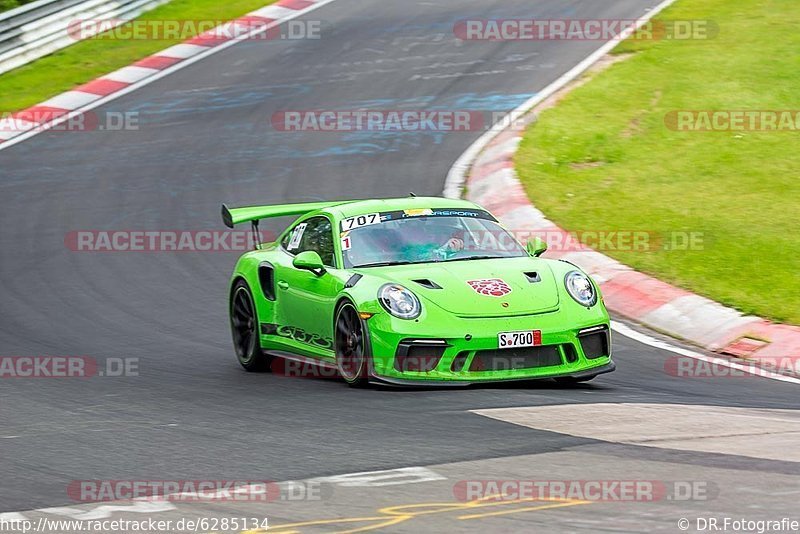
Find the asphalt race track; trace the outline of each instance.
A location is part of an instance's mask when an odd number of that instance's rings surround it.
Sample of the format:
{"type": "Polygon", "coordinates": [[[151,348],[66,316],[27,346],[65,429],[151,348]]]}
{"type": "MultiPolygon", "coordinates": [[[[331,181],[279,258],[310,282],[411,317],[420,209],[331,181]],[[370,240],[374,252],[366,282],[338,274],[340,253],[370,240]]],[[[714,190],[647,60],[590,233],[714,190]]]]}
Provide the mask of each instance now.
{"type": "MultiPolygon", "coordinates": [[[[796,502],[797,461],[741,453],[646,447],[550,431],[474,414],[469,410],[589,403],[638,403],[781,409],[797,408],[797,385],[760,378],[677,378],[663,371],[673,353],[615,335],[617,372],[573,389],[547,384],[448,390],[352,390],[336,380],[287,378],[243,372],[233,356],[227,319],[227,283],[237,252],[74,252],[65,247],[65,234],[78,230],[218,230],[220,202],[236,205],[328,199],[440,194],[448,168],[480,133],[280,132],[271,127],[270,117],[278,111],[316,109],[458,109],[507,112],[563,74],[599,46],[599,42],[462,42],[453,37],[453,23],[464,18],[637,18],[657,0],[338,0],[302,17],[322,21],[321,40],[243,42],[96,109],[140,113],[137,131],[47,132],[0,152],[0,355],[83,355],[98,358],[138,358],[139,376],[0,381],[0,513],[73,505],[65,490],[73,480],[297,480],[356,472],[423,466],[441,475],[433,481],[368,490],[337,488],[322,508],[303,503],[268,509],[271,524],[370,514],[380,507],[452,499],[455,481],[475,478],[704,480],[720,491],[708,502],[575,506],[464,520],[433,515],[425,526],[398,523],[386,528],[399,532],[430,528],[516,531],[538,523],[553,530],[676,531],[678,517],[734,513],[778,517],[796,502]]],[[[217,504],[197,514],[225,515],[231,510],[217,504]]],[[[665,429],[681,418],[664,413],[665,429]]],[[[768,437],[752,437],[768,450],[768,437]]]]}

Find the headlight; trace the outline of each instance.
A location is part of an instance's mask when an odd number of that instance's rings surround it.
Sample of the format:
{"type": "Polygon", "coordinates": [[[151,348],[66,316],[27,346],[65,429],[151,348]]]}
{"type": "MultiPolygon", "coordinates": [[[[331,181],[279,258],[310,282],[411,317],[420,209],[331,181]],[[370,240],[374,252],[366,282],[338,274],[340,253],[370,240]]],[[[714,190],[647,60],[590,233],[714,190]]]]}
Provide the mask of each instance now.
{"type": "Polygon", "coordinates": [[[410,291],[401,285],[393,284],[386,284],[381,287],[378,293],[378,299],[383,307],[390,313],[396,317],[403,319],[415,319],[421,314],[421,305],[417,297],[410,291]]]}
{"type": "Polygon", "coordinates": [[[592,283],[586,275],[578,271],[570,271],[565,277],[565,286],[568,292],[576,302],[584,306],[589,307],[593,306],[597,301],[597,293],[592,283]]]}

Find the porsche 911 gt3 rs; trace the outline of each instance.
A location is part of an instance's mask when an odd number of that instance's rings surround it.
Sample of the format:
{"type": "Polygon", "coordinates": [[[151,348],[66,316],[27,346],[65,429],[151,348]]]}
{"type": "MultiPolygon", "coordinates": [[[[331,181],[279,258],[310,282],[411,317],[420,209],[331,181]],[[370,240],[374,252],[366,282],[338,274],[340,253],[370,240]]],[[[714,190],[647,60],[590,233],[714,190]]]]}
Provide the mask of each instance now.
{"type": "Polygon", "coordinates": [[[535,237],[524,248],[489,212],[466,200],[413,197],[395,199],[323,202],[221,209],[226,226],[250,222],[257,236],[259,220],[271,217],[298,216],[274,243],[258,243],[255,249],[241,256],[232,275],[229,296],[230,319],[236,356],[248,371],[269,370],[275,356],[334,369],[352,387],[372,382],[414,385],[446,384],[463,385],[480,382],[550,378],[565,382],[584,381],[613,370],[609,317],[595,282],[569,262],[541,258],[547,244],[535,237]]]}

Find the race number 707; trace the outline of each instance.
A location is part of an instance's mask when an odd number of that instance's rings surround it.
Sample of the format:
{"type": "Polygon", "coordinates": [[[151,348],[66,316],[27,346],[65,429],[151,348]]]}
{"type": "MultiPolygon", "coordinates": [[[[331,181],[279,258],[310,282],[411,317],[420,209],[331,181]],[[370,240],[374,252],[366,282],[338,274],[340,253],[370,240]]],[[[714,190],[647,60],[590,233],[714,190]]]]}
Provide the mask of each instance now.
{"type": "Polygon", "coordinates": [[[373,213],[371,214],[362,215],[345,219],[341,221],[342,231],[345,232],[359,227],[381,223],[380,214],[378,213],[373,213]]]}

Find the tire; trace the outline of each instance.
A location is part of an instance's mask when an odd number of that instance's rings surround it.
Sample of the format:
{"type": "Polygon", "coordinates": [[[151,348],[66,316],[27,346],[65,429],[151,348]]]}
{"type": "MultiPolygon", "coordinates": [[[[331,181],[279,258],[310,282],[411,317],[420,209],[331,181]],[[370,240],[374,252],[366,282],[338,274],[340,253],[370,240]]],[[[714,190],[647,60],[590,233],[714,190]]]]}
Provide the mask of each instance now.
{"type": "Polygon", "coordinates": [[[269,371],[273,358],[263,353],[260,346],[258,317],[252,294],[248,285],[244,280],[239,280],[235,285],[231,293],[229,312],[234,348],[238,360],[244,369],[250,372],[260,372],[269,371]]]}
{"type": "Polygon", "coordinates": [[[337,309],[334,321],[334,348],[336,356],[336,363],[339,374],[350,387],[365,387],[369,381],[369,343],[365,327],[354,305],[349,301],[344,301],[337,309]]]}

